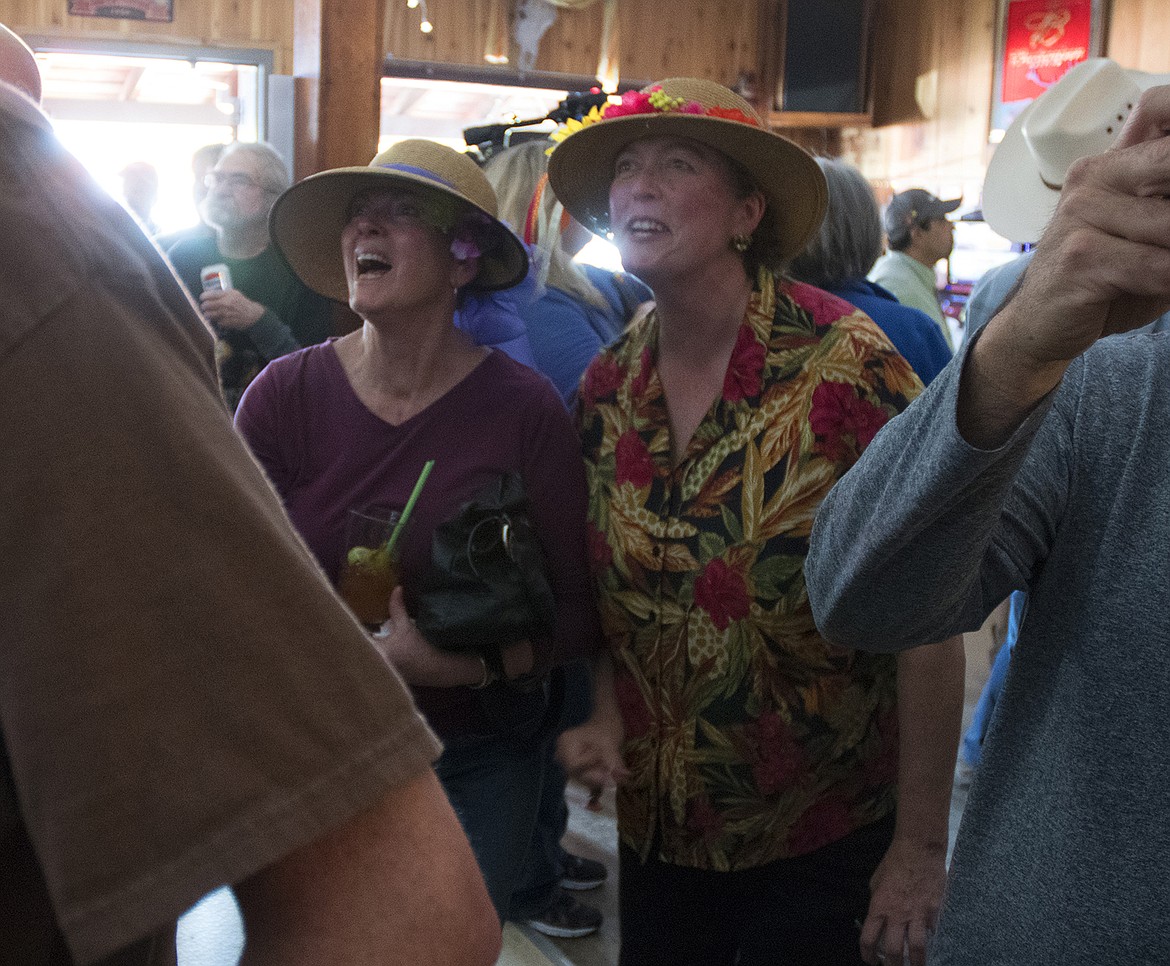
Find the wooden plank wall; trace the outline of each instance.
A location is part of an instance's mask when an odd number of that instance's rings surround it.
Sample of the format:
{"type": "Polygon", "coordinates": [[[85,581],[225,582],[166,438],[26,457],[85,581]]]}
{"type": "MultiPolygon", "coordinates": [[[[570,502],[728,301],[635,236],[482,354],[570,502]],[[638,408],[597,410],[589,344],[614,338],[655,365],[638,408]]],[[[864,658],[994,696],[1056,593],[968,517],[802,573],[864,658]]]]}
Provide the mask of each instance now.
{"type": "MultiPolygon", "coordinates": [[[[831,132],[806,131],[800,140],[820,150],[840,150],[874,179],[901,189],[917,183],[947,196],[977,197],[991,149],[987,142],[998,0],[877,0],[875,52],[875,128],[831,132]]],[[[757,68],[758,0],[679,0],[668,6],[646,0],[622,0],[619,25],[622,76],[646,81],[676,74],[701,75],[731,85],[757,68]]],[[[149,24],[67,16],[65,0],[0,0],[0,20],[22,33],[67,37],[144,40],[173,44],[252,47],[274,50],[276,72],[292,73],[293,20],[290,0],[176,0],[174,24],[149,24]]],[[[407,9],[404,0],[388,0],[384,44],[391,53],[403,59],[453,62],[483,67],[484,40],[493,15],[499,16],[507,0],[427,0],[435,30],[428,39],[418,31],[418,12],[407,9]]],[[[1111,0],[1106,52],[1128,68],[1170,73],[1170,15],[1166,0],[1111,0]]],[[[562,10],[543,39],[537,69],[591,76],[597,66],[603,9],[599,3],[580,11],[562,10]]]]}
{"type": "Polygon", "coordinates": [[[151,23],[103,18],[69,16],[66,0],[0,0],[0,21],[21,34],[92,40],[109,40],[212,47],[216,46],[273,50],[275,73],[292,73],[293,25],[293,6],[290,0],[174,0],[174,23],[151,23]]]}
{"type": "Polygon", "coordinates": [[[1157,73],[1170,73],[1170,7],[1165,0],[1112,0],[1112,16],[1106,44],[1107,54],[1126,67],[1157,73]]]}
{"type": "MultiPolygon", "coordinates": [[[[621,75],[632,79],[651,80],[678,74],[701,75],[733,86],[741,75],[756,71],[757,0],[678,0],[667,8],[646,0],[623,0],[619,16],[621,75]]],[[[20,33],[69,38],[128,40],[182,45],[260,48],[274,51],[276,73],[293,72],[293,4],[288,0],[175,0],[175,21],[168,25],[67,15],[67,0],[0,0],[0,20],[20,33]]],[[[402,59],[455,63],[484,68],[484,44],[493,13],[499,17],[511,0],[428,0],[429,16],[436,29],[428,36],[418,31],[419,11],[407,9],[405,0],[388,0],[385,50],[402,59]]],[[[604,6],[599,2],[583,10],[562,10],[542,41],[536,70],[593,76],[599,60],[604,6]]]]}
{"type": "MultiPolygon", "coordinates": [[[[945,197],[963,196],[976,204],[993,146],[988,144],[990,105],[994,71],[997,0],[879,0],[875,46],[875,128],[843,131],[843,153],[876,183],[879,196],[919,184],[945,197]]],[[[1113,0],[1106,31],[1105,53],[1126,67],[1161,73],[1170,71],[1170,7],[1165,0],[1113,0]]]]}
{"type": "MultiPolygon", "coordinates": [[[[622,77],[647,81],[683,74],[705,77],[733,86],[742,74],[756,71],[757,55],[756,43],[758,0],[678,0],[668,5],[642,0],[623,0],[619,9],[620,63],[622,77]]],[[[484,41],[491,23],[504,11],[504,0],[427,0],[434,31],[428,36],[419,32],[419,11],[407,9],[405,0],[388,0],[386,50],[396,58],[461,64],[484,68],[484,41]]],[[[592,76],[598,65],[604,6],[599,2],[582,10],[561,10],[542,40],[535,70],[592,76]]]]}
{"type": "Polygon", "coordinates": [[[921,185],[945,197],[977,197],[990,152],[987,142],[993,68],[996,0],[966,0],[961,5],[945,0],[880,0],[875,35],[875,128],[844,132],[843,153],[874,181],[881,201],[893,191],[921,185]]]}

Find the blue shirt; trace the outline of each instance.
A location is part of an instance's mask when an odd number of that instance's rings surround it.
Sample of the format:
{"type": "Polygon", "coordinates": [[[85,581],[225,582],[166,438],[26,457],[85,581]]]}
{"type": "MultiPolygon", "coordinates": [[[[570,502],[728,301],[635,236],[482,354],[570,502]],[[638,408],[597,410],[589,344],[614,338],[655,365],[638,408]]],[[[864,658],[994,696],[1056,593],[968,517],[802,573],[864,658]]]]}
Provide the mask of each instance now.
{"type": "Polygon", "coordinates": [[[902,304],[887,290],[865,278],[856,278],[844,282],[829,292],[861,309],[874,321],[909,363],[925,386],[950,362],[951,352],[941,331],[933,319],[919,310],[902,304]]]}
{"type": "MultiPolygon", "coordinates": [[[[1034,256],[1036,250],[1032,249],[1012,261],[988,270],[976,283],[967,304],[964,335],[965,342],[983,328],[1003,305],[1034,256]]],[[[1170,331],[1170,311],[1135,331],[1163,332],[1170,331]]]]}
{"type": "Polygon", "coordinates": [[[635,277],[626,273],[613,273],[591,266],[583,266],[591,281],[609,303],[608,312],[578,300],[561,290],[549,287],[542,297],[522,308],[521,313],[527,325],[527,333],[537,370],[550,379],[567,404],[571,404],[584,370],[597,354],[621,333],[638,305],[653,298],[649,288],[635,277]]]}

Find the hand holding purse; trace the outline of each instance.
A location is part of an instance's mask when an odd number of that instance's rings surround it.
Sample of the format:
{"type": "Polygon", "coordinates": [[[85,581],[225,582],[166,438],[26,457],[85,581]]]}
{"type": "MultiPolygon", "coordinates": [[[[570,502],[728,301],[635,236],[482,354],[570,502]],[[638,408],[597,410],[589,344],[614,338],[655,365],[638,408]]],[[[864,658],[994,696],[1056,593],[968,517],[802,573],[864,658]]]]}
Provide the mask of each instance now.
{"type": "Polygon", "coordinates": [[[519,473],[507,472],[462,506],[455,517],[434,529],[431,566],[417,586],[415,620],[419,631],[435,646],[448,651],[480,654],[497,677],[504,677],[499,648],[525,639],[534,640],[551,635],[555,629],[556,603],[547,578],[545,558],[528,514],[528,502],[519,473]]]}

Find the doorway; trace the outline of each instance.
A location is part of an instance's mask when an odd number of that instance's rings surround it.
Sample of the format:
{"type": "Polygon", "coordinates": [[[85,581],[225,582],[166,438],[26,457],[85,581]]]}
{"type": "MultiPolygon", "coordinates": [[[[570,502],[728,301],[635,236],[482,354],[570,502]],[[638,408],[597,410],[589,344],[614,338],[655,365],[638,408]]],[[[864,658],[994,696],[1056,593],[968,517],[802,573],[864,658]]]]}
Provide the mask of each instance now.
{"type": "Polygon", "coordinates": [[[58,138],[112,196],[126,203],[126,193],[146,191],[141,179],[157,176],[153,201],[136,200],[136,206],[147,209],[148,215],[135,211],[158,235],[181,230],[199,222],[193,195],[192,155],[203,145],[262,140],[267,126],[266,94],[273,54],[263,50],[171,49],[166,46],[69,42],[29,37],[43,78],[43,107],[52,120],[58,138]]]}

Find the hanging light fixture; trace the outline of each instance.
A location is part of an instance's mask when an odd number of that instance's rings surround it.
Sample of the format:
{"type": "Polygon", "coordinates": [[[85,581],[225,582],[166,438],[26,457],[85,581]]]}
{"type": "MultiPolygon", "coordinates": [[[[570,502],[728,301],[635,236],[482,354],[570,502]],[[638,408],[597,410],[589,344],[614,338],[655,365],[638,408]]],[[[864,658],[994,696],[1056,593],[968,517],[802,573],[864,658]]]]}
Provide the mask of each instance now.
{"type": "Polygon", "coordinates": [[[620,34],[618,0],[605,0],[601,45],[601,54],[598,67],[598,77],[605,92],[611,95],[616,94],[619,82],[620,64],[620,34]]]}
{"type": "Polygon", "coordinates": [[[420,31],[425,35],[431,34],[434,28],[432,23],[429,18],[429,14],[427,4],[427,0],[407,0],[407,6],[410,8],[417,8],[420,10],[421,20],[419,26],[420,31]]]}
{"type": "Polygon", "coordinates": [[[509,45],[508,16],[505,7],[504,0],[491,0],[488,9],[488,22],[485,34],[485,44],[483,58],[487,63],[495,65],[504,65],[509,63],[509,45]]]}

